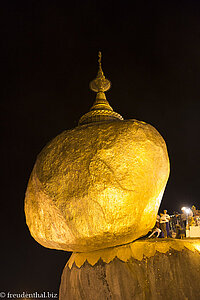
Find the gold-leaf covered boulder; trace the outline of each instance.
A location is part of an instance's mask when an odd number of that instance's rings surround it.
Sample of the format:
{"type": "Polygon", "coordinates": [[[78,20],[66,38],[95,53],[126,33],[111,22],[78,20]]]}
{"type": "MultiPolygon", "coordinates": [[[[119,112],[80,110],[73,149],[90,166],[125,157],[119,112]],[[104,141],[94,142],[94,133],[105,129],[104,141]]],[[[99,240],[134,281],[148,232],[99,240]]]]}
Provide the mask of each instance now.
{"type": "MultiPolygon", "coordinates": [[[[165,142],[159,133],[151,125],[135,120],[125,120],[112,110],[105,97],[104,91],[108,89],[109,85],[104,76],[101,67],[94,86],[98,88],[96,101],[90,112],[81,118],[77,127],[71,130],[66,130],[50,142],[39,154],[30,178],[26,194],[25,205],[26,220],[32,236],[45,247],[70,251],[85,252],[123,244],[134,240],[144,235],[154,226],[158,210],[169,175],[169,161],[165,142]]],[[[90,83],[91,89],[94,84],[90,83]]]]}

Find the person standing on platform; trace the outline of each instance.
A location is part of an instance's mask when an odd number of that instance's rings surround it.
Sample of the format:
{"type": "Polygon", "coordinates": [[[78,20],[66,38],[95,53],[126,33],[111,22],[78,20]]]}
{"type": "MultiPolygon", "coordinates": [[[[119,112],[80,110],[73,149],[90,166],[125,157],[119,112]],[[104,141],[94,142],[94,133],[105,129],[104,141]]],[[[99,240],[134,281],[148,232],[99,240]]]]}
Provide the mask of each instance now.
{"type": "Polygon", "coordinates": [[[167,222],[166,217],[164,214],[160,213],[160,228],[163,234],[164,234],[164,238],[167,238],[167,234],[166,223],[167,222]]]}
{"type": "Polygon", "coordinates": [[[170,232],[169,224],[170,218],[171,217],[167,214],[167,210],[164,210],[164,212],[163,216],[165,217],[166,221],[166,227],[167,233],[167,237],[171,237],[170,232]]]}

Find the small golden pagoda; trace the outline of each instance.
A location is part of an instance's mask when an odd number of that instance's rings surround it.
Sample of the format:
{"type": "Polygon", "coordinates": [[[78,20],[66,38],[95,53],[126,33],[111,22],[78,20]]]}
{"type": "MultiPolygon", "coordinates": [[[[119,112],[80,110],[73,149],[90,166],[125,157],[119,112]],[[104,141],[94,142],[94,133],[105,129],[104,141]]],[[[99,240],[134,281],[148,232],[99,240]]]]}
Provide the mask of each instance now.
{"type": "Polygon", "coordinates": [[[97,76],[90,84],[90,89],[97,93],[96,99],[89,112],[85,114],[80,118],[78,126],[73,129],[65,131],[48,143],[38,156],[28,184],[25,200],[25,207],[26,221],[33,238],[42,245],[49,248],[80,252],[86,252],[129,243],[148,233],[155,223],[159,207],[169,175],[169,160],[166,145],[163,139],[156,129],[150,125],[134,119],[128,120],[123,120],[122,116],[114,111],[106,99],[105,93],[111,86],[110,81],[105,78],[101,64],[101,56],[99,52],[99,68],[97,76]]]}
{"type": "Polygon", "coordinates": [[[105,77],[102,70],[101,61],[101,52],[99,52],[99,68],[98,73],[96,79],[90,82],[90,89],[95,92],[97,93],[96,100],[88,113],[84,114],[79,121],[79,125],[81,125],[96,122],[108,121],[123,120],[123,117],[119,114],[113,111],[112,107],[109,104],[107,100],[104,92],[109,90],[111,86],[111,82],[107,79],[105,77]]]}

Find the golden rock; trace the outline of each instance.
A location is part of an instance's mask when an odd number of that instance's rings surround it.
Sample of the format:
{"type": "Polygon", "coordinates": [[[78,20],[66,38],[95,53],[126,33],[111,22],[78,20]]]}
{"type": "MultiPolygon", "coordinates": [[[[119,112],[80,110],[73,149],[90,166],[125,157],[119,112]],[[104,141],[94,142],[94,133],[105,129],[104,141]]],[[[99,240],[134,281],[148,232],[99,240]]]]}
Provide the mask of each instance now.
{"type": "Polygon", "coordinates": [[[33,237],[44,246],[58,249],[78,251],[88,251],[123,244],[134,240],[145,234],[154,226],[157,213],[168,177],[169,171],[169,164],[166,146],[164,141],[157,131],[150,125],[134,120],[84,125],[71,130],[65,131],[48,144],[39,154],[30,179],[26,195],[26,213],[27,223],[33,237]]]}
{"type": "Polygon", "coordinates": [[[27,224],[34,239],[45,247],[70,251],[85,252],[128,243],[144,235],[154,226],[156,217],[169,174],[169,162],[166,145],[163,139],[154,127],[143,122],[135,120],[125,120],[111,109],[106,108],[108,104],[101,83],[99,90],[97,85],[97,108],[90,111],[90,115],[86,115],[75,129],[65,131],[52,140],[41,152],[38,156],[28,184],[25,201],[25,210],[27,224]],[[105,111],[109,110],[111,114],[105,111]]]}

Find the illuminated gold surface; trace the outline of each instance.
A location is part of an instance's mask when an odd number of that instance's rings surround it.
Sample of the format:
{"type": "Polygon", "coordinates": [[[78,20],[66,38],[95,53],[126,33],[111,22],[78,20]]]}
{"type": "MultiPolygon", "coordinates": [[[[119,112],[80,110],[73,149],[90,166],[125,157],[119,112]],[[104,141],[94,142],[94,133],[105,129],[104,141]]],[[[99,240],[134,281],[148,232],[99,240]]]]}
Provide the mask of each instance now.
{"type": "Polygon", "coordinates": [[[39,155],[30,178],[26,194],[25,205],[26,220],[32,236],[45,247],[73,251],[86,252],[128,243],[145,234],[154,226],[158,210],[169,174],[169,161],[165,143],[161,136],[151,125],[134,120],[94,123],[77,127],[71,130],[65,131],[50,142],[39,155]]]}
{"type": "Polygon", "coordinates": [[[131,257],[140,261],[144,258],[149,258],[155,255],[156,251],[162,253],[166,253],[171,251],[172,249],[177,251],[181,251],[185,248],[190,250],[194,252],[196,251],[200,252],[200,240],[162,240],[158,240],[150,240],[136,241],[132,243],[126,245],[105,249],[100,250],[86,253],[73,253],[66,265],[71,269],[74,262],[79,269],[85,262],[87,260],[88,263],[93,266],[101,259],[104,263],[109,263],[116,257],[123,261],[123,262],[127,262],[131,257]]]}

